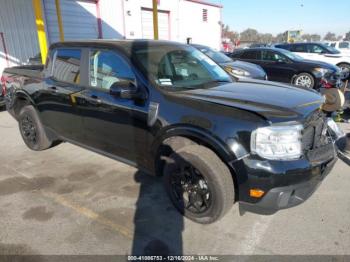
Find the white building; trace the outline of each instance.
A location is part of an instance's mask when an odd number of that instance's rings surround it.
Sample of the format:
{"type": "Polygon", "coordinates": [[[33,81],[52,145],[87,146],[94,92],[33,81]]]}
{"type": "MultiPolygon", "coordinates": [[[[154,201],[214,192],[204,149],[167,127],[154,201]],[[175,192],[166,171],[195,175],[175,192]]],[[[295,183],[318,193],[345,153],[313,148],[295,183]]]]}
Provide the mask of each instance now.
{"type": "MultiPolygon", "coordinates": [[[[128,39],[153,38],[153,27],[152,0],[0,0],[0,74],[4,67],[22,64],[40,52],[38,36],[38,27],[36,23],[35,4],[39,2],[40,10],[43,19],[45,36],[47,45],[60,40],[60,35],[65,40],[102,38],[107,39],[128,39]],[[61,20],[61,31],[59,21],[61,20]]],[[[199,43],[219,49],[221,40],[221,6],[200,0],[158,0],[158,18],[159,38],[185,43],[189,37],[193,43],[199,43]]]]}

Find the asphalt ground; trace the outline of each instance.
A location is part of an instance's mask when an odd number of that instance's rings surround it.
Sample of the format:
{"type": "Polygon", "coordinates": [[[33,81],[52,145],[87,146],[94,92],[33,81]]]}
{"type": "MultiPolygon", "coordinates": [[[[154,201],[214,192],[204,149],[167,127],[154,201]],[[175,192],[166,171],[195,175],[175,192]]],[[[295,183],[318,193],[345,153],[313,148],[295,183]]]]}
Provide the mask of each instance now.
{"type": "Polygon", "coordinates": [[[169,201],[163,188],[161,179],[146,175],[134,168],[70,144],[64,143],[52,149],[40,152],[29,151],[22,141],[16,121],[6,112],[0,112],[0,255],[22,254],[31,255],[90,255],[165,254],[208,254],[223,255],[227,254],[244,255],[258,254],[263,255],[350,255],[350,167],[339,160],[331,173],[308,201],[301,205],[269,216],[240,212],[237,203],[222,220],[210,225],[197,224],[180,216],[169,201]]]}

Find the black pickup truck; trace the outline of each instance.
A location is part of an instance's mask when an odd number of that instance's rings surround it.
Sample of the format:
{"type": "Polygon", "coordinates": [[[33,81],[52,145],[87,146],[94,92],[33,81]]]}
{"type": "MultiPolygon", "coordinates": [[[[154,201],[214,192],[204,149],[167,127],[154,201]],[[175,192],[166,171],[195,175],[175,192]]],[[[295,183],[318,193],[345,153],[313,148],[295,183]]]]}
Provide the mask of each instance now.
{"type": "Polygon", "coordinates": [[[193,47],[171,42],[138,40],[126,41],[88,41],[57,43],[51,46],[45,66],[26,66],[5,69],[3,76],[6,80],[6,104],[8,112],[18,120],[21,134],[26,145],[33,150],[43,150],[53,147],[63,141],[77,145],[127,163],[151,174],[163,175],[165,186],[174,205],[185,216],[200,223],[210,223],[219,219],[238,201],[249,209],[257,212],[270,213],[299,204],[308,198],[332,168],[337,160],[335,141],[331,136],[329,125],[337,132],[336,127],[319,109],[324,99],[315,91],[272,82],[248,79],[234,82],[224,70],[205,55],[193,47]]]}

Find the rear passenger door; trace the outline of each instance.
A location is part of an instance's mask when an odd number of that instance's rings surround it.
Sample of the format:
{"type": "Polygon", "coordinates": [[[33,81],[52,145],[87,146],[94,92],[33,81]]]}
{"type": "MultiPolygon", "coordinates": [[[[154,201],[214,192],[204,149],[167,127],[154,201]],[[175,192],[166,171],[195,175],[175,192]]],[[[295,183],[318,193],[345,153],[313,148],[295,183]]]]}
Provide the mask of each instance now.
{"type": "Polygon", "coordinates": [[[273,81],[290,83],[291,81],[292,76],[296,73],[296,70],[294,70],[290,60],[287,57],[280,53],[272,50],[263,50],[262,53],[262,66],[266,72],[270,81],[273,81]]]}
{"type": "Polygon", "coordinates": [[[75,103],[72,99],[72,95],[82,90],[83,88],[81,84],[81,64],[82,50],[78,48],[59,48],[52,51],[49,58],[48,68],[46,70],[46,76],[44,79],[43,87],[34,98],[39,110],[42,123],[47,127],[51,129],[59,135],[69,139],[78,140],[81,136],[82,119],[77,112],[75,103]]]}
{"type": "Polygon", "coordinates": [[[307,45],[305,44],[292,44],[290,48],[290,51],[293,52],[297,53],[300,56],[306,59],[312,59],[312,54],[309,53],[307,47],[307,45]]]}
{"type": "Polygon", "coordinates": [[[241,60],[249,62],[256,64],[261,64],[261,59],[260,61],[261,56],[261,52],[257,50],[246,50],[241,54],[240,59],[241,60]]]}

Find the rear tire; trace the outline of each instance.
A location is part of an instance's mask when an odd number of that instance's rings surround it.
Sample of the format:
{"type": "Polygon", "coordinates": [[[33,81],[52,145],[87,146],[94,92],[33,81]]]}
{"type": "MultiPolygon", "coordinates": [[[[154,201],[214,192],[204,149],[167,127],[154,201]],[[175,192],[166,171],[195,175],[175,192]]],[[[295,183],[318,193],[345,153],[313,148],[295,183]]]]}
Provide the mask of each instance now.
{"type": "Polygon", "coordinates": [[[308,88],[313,89],[315,86],[315,80],[313,76],[311,74],[307,73],[301,73],[294,77],[294,78],[292,83],[297,86],[305,87],[308,88]]]}
{"type": "Polygon", "coordinates": [[[234,184],[231,173],[228,168],[214,152],[204,146],[196,145],[188,145],[171,154],[164,168],[163,174],[165,187],[171,200],[179,212],[188,218],[198,223],[207,224],[215,222],[224,216],[230,209],[234,202],[234,184]]]}
{"type": "Polygon", "coordinates": [[[50,141],[45,132],[43,125],[42,125],[34,107],[30,105],[27,105],[22,108],[19,114],[18,119],[19,127],[21,135],[24,141],[28,148],[35,151],[41,151],[49,148],[53,145],[53,141],[50,141]]]}

